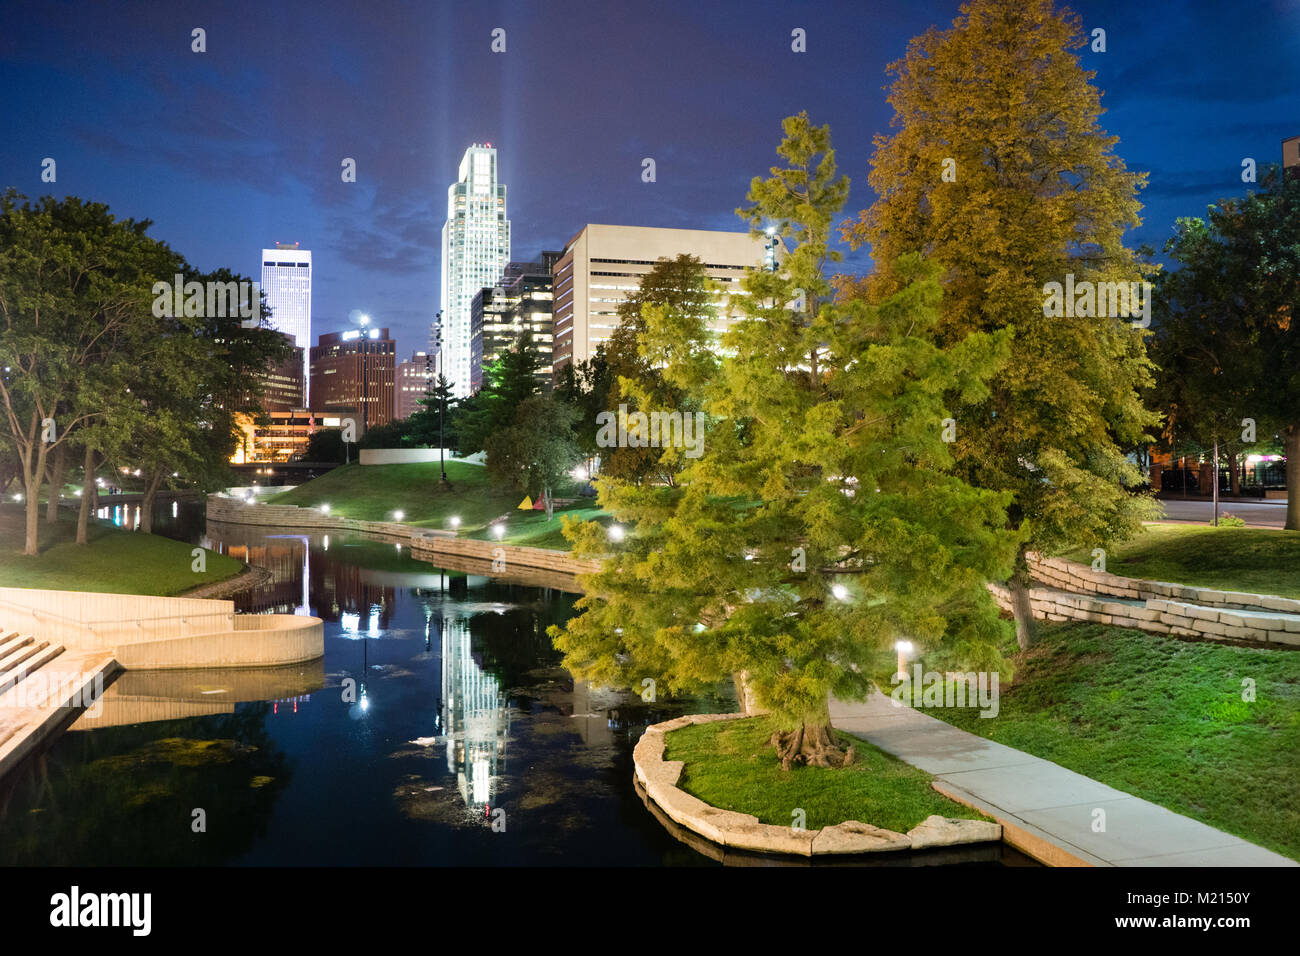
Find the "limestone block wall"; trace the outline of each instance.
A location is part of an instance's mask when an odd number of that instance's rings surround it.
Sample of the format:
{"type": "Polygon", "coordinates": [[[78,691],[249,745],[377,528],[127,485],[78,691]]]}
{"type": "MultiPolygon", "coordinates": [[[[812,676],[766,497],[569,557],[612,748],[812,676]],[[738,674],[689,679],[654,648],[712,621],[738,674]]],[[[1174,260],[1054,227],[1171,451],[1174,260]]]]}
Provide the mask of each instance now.
{"type": "MultiPolygon", "coordinates": [[[[1149,598],[1143,602],[1107,600],[1103,595],[1073,594],[1051,588],[1031,588],[1029,594],[1035,618],[1056,621],[1079,620],[1142,630],[1147,632],[1219,640],[1238,640],[1270,645],[1300,646],[1300,618],[1254,611],[1205,607],[1158,598],[1149,598]]],[[[1008,611],[1012,609],[1009,593],[1002,584],[988,584],[1002,609],[1008,611]]]]}
{"type": "Polygon", "coordinates": [[[1182,601],[1205,606],[1281,612],[1300,615],[1300,600],[1242,592],[1236,592],[1141,579],[1129,578],[1101,571],[1094,571],[1091,567],[1059,558],[1045,558],[1032,553],[1028,556],[1030,570],[1036,579],[1050,587],[1077,593],[1099,594],[1143,600],[1156,599],[1182,601]]]}

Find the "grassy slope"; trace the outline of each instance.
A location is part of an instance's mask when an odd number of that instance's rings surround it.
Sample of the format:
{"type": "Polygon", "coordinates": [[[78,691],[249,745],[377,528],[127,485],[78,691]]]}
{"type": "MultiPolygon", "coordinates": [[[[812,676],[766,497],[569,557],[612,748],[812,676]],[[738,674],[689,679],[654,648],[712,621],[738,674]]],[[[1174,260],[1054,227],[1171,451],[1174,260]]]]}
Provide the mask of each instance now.
{"type": "MultiPolygon", "coordinates": [[[[1146,530],[1136,538],[1107,552],[1107,570],[1116,574],[1192,585],[1300,598],[1300,532],[1260,528],[1233,528],[1180,524],[1146,525],[1146,530]]],[[[1090,549],[1080,549],[1064,556],[1082,563],[1091,563],[1090,549]]]]}
{"type": "Polygon", "coordinates": [[[590,499],[579,500],[571,509],[557,509],[555,518],[548,524],[544,512],[519,511],[517,507],[525,495],[493,480],[482,467],[449,461],[446,466],[452,489],[448,491],[439,486],[440,466],[437,462],[378,466],[344,465],[293,489],[265,499],[269,503],[315,507],[328,502],[332,514],[367,520],[394,520],[394,511],[402,510],[404,522],[423,527],[448,528],[451,516],[460,517],[460,532],[467,537],[496,540],[488,525],[505,515],[507,532],[502,540],[508,543],[567,550],[570,544],[561,535],[559,515],[566,512],[589,519],[602,515],[590,499]]]}
{"type": "Polygon", "coordinates": [[[666,760],[685,760],[681,788],[716,807],[752,814],[765,824],[791,826],[795,808],[805,810],[808,830],[853,820],[904,833],[931,815],[979,819],[982,815],[937,793],[930,786],[931,776],[862,741],[856,741],[856,763],[841,770],[803,767],[783,772],[774,749],[767,744],[773,728],[765,717],[695,725],[667,734],[666,760]]]}
{"type": "Polygon", "coordinates": [[[208,550],[205,574],[192,571],[192,545],[167,538],[123,530],[102,522],[91,523],[88,546],[75,544],[75,515],[64,513],[55,527],[49,527],[42,518],[40,529],[40,554],[34,557],[23,556],[23,516],[18,509],[7,506],[0,510],[0,586],[173,596],[203,584],[230,578],[244,569],[241,562],[208,550]]]}
{"type": "Polygon", "coordinates": [[[1190,642],[1092,623],[1044,624],[1040,644],[1018,656],[1015,683],[1001,687],[999,716],[980,719],[977,710],[931,709],[928,713],[964,729],[1055,762],[1070,769],[1298,860],[1300,851],[1300,653],[1190,642]],[[1255,681],[1256,701],[1242,701],[1243,679],[1255,681]]]}

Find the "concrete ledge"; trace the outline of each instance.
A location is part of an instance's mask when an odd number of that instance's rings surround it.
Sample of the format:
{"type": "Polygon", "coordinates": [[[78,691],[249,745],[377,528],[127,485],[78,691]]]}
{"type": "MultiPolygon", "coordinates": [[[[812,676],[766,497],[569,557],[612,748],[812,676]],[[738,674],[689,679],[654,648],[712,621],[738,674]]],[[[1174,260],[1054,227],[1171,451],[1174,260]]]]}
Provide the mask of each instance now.
{"type": "Polygon", "coordinates": [[[595,573],[602,566],[600,561],[576,558],[567,552],[460,537],[453,531],[420,527],[398,522],[367,521],[330,515],[314,508],[302,508],[290,505],[252,504],[217,495],[209,495],[205,513],[210,520],[267,527],[290,527],[299,532],[320,531],[351,532],[378,536],[405,544],[417,558],[435,561],[440,557],[467,558],[489,562],[504,562],[505,568],[515,567],[549,571],[570,575],[595,573]]]}
{"type": "Polygon", "coordinates": [[[1063,846],[1059,838],[1053,838],[1040,829],[1012,814],[977,798],[964,789],[943,781],[935,780],[931,785],[936,791],[953,800],[994,818],[999,825],[1002,840],[1039,862],[1052,867],[1105,866],[1112,865],[1078,848],[1071,846],[1063,846]]]}
{"type": "Polygon", "coordinates": [[[853,820],[811,831],[760,823],[753,815],[716,808],[677,787],[685,764],[663,759],[667,734],[690,725],[744,718],[750,715],[738,713],[714,715],[686,715],[648,727],[633,749],[634,780],[662,813],[680,826],[720,846],[759,853],[794,855],[804,857],[875,853],[1001,841],[1001,825],[987,821],[931,816],[905,834],[853,820]]]}

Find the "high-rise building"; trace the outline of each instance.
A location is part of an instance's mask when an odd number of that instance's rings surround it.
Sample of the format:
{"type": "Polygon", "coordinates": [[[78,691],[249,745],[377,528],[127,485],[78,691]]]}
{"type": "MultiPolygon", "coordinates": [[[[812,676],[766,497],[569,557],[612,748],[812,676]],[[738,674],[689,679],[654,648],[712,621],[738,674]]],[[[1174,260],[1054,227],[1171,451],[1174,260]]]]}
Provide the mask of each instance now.
{"type": "Polygon", "coordinates": [[[1283,168],[1288,176],[1300,177],[1300,136],[1295,136],[1282,141],[1283,168]]]}
{"type": "Polygon", "coordinates": [[[747,267],[762,267],[765,259],[765,241],[746,232],[732,232],[588,224],[568,243],[553,270],[554,318],[554,368],[588,359],[607,340],[620,322],[617,309],[659,260],[689,253],[702,261],[708,276],[723,287],[718,303],[720,316],[714,331],[721,332],[736,315],[725,312],[725,299],[736,292],[747,267]]]}
{"type": "Polygon", "coordinates": [[[397,419],[407,418],[419,411],[419,401],[435,386],[435,375],[433,367],[433,357],[429,352],[418,351],[413,353],[410,361],[399,363],[396,368],[395,382],[396,396],[395,405],[397,419]]]}
{"type": "Polygon", "coordinates": [[[357,425],[358,431],[385,424],[395,419],[395,341],[389,337],[387,328],[363,328],[320,336],[318,345],[311,349],[311,411],[330,415],[344,409],[359,409],[362,419],[357,425]]]}
{"type": "Polygon", "coordinates": [[[524,329],[529,330],[539,358],[537,376],[540,387],[549,388],[552,382],[553,301],[551,269],[563,253],[543,251],[541,260],[536,262],[512,262],[505,269],[496,287],[481,289],[471,302],[471,390],[476,392],[483,386],[484,370],[515,345],[524,329]]]}
{"type": "Polygon", "coordinates": [[[306,357],[311,345],[311,304],[312,252],[300,248],[300,242],[291,244],[279,243],[272,249],[266,248],[262,250],[261,288],[266,294],[267,303],[271,310],[271,325],[276,329],[292,336],[295,345],[303,350],[303,397],[298,407],[306,406],[309,389],[310,368],[306,357]]]}
{"type": "MultiPolygon", "coordinates": [[[[263,386],[261,406],[264,411],[290,411],[306,407],[306,392],[304,382],[304,348],[294,345],[290,356],[276,367],[270,369],[260,376],[263,386]]],[[[292,342],[292,337],[289,333],[281,332],[282,336],[292,342]]]]}
{"type": "Polygon", "coordinates": [[[507,217],[506,186],[498,182],[497,151],[489,144],[474,144],[465,153],[460,164],[457,182],[449,186],[447,218],[442,233],[442,278],[440,298],[442,313],[442,358],[440,369],[452,384],[453,394],[461,398],[471,393],[470,308],[473,297],[482,288],[494,286],[510,258],[510,224],[507,217]]]}

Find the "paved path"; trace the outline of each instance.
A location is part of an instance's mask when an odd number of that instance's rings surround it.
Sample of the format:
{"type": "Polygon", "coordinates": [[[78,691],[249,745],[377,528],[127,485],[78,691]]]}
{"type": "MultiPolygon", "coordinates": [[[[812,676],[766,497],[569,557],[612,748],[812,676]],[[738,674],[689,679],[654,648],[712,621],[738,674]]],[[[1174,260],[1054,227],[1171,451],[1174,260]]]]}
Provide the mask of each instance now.
{"type": "Polygon", "coordinates": [[[864,738],[878,747],[935,776],[937,787],[948,795],[985,812],[1003,824],[1007,841],[1045,862],[1060,865],[1132,866],[1300,866],[1295,861],[1029,754],[968,733],[877,693],[865,702],[848,704],[833,700],[830,713],[835,727],[864,738]],[[1092,831],[1097,808],[1105,811],[1105,832],[1092,831]]]}

